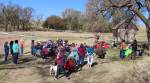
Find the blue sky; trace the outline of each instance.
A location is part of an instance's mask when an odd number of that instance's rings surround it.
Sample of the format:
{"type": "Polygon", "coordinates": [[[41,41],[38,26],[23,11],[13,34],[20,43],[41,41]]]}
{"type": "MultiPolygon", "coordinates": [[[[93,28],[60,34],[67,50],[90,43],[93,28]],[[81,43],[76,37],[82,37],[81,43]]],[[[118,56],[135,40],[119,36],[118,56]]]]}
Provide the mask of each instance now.
{"type": "Polygon", "coordinates": [[[82,12],[84,12],[85,8],[85,7],[87,0],[0,0],[0,3],[6,3],[4,4],[10,3],[17,4],[24,7],[31,7],[35,10],[34,14],[35,12],[35,15],[41,15],[45,18],[51,15],[57,15],[61,16],[61,12],[67,8],[72,8],[78,10],[82,12]]]}
{"type": "MultiPolygon", "coordinates": [[[[61,13],[67,8],[72,8],[80,11],[83,12],[85,11],[85,6],[87,2],[87,0],[0,0],[0,4],[1,3],[9,4],[7,3],[17,4],[23,7],[31,7],[35,10],[34,12],[34,16],[43,16],[43,19],[46,19],[48,16],[55,15],[61,16],[61,13]]],[[[139,20],[138,21],[139,25],[143,25],[143,22],[139,20]]],[[[147,16],[148,16],[146,12],[145,14],[147,16]]]]}

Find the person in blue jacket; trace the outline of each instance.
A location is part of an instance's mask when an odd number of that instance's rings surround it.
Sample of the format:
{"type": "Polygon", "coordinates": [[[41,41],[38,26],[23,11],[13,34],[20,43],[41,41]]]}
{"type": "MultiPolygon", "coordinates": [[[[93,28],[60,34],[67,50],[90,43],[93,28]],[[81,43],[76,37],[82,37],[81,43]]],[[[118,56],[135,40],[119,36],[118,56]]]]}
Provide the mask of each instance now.
{"type": "Polygon", "coordinates": [[[19,52],[19,47],[18,40],[14,40],[16,41],[14,42],[12,47],[13,49],[13,62],[14,64],[18,64],[18,57],[20,50],[19,52]]]}
{"type": "Polygon", "coordinates": [[[93,62],[94,51],[93,47],[88,46],[86,49],[87,53],[87,59],[88,65],[91,69],[93,62]]]}

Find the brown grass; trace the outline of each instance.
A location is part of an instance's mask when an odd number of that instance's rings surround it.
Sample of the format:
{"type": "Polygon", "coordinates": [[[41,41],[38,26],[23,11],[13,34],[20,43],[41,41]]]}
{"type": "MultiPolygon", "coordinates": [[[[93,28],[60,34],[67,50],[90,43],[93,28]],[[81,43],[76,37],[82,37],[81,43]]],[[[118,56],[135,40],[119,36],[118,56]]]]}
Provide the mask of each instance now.
{"type": "MultiPolygon", "coordinates": [[[[138,59],[134,61],[128,60],[123,60],[123,61],[119,59],[119,50],[117,49],[109,49],[107,52],[106,59],[100,60],[102,59],[97,59],[96,55],[94,58],[94,62],[98,63],[91,69],[88,68],[87,65],[84,66],[82,71],[77,72],[72,74],[70,80],[68,80],[63,77],[58,80],[54,80],[48,73],[49,68],[49,64],[34,64],[34,58],[29,54],[28,55],[24,55],[20,60],[21,64],[17,65],[12,64],[10,59],[9,64],[0,64],[0,83],[150,83],[150,57],[146,56],[139,58],[138,59]],[[29,59],[29,61],[27,62],[23,62],[23,59],[29,59]]],[[[26,51],[30,51],[30,43],[31,39],[40,40],[46,40],[51,39],[55,40],[58,38],[63,38],[67,39],[71,42],[81,43],[85,42],[90,45],[94,44],[93,43],[93,39],[90,37],[93,37],[94,33],[82,33],[62,32],[56,32],[52,31],[54,32],[16,32],[17,34],[21,34],[26,35],[26,37],[20,36],[21,37],[16,36],[4,35],[0,37],[0,38],[4,37],[0,42],[1,48],[4,41],[18,38],[21,39],[25,39],[26,51]]],[[[138,41],[146,41],[146,34],[143,34],[144,31],[140,32],[137,35],[138,41]]],[[[106,38],[108,42],[112,41],[112,36],[110,33],[110,38],[106,38]]],[[[42,61],[42,59],[36,59],[35,61],[42,61]]],[[[104,38],[104,40],[107,34],[105,34],[104,38]]],[[[2,59],[0,59],[0,62],[2,62],[2,59]]]]}

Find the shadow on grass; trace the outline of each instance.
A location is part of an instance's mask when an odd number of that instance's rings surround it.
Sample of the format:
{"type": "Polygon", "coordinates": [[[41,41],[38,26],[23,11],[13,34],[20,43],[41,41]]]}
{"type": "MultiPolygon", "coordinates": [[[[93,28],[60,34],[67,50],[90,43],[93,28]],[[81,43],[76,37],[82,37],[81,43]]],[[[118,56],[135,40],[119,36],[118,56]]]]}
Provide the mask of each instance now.
{"type": "Polygon", "coordinates": [[[20,64],[22,64],[30,62],[34,60],[33,57],[28,57],[30,58],[25,57],[27,58],[20,58],[19,63],[20,64]]]}
{"type": "Polygon", "coordinates": [[[12,59],[10,58],[8,58],[8,59],[5,63],[2,57],[2,60],[0,61],[0,65],[6,65],[12,63],[12,59]]]}
{"type": "Polygon", "coordinates": [[[113,56],[115,57],[111,57],[110,60],[114,61],[118,61],[122,60],[118,57],[120,56],[113,56]]]}
{"type": "Polygon", "coordinates": [[[0,60],[0,65],[6,65],[11,63],[13,61],[9,60],[7,62],[1,61],[0,60]]]}
{"type": "Polygon", "coordinates": [[[26,67],[20,66],[16,66],[18,67],[14,66],[9,67],[11,66],[7,67],[0,67],[0,70],[7,70],[18,69],[22,69],[26,67]]]}
{"type": "Polygon", "coordinates": [[[36,67],[38,71],[39,74],[43,76],[41,77],[49,77],[49,66],[43,68],[41,67],[36,67]]]}
{"type": "Polygon", "coordinates": [[[95,61],[92,65],[92,67],[94,67],[99,63],[96,62],[95,61]]]}
{"type": "Polygon", "coordinates": [[[0,65],[0,70],[7,70],[20,69],[32,67],[38,67],[36,65],[28,64],[24,65],[26,64],[9,64],[7,65],[0,65]]]}
{"type": "Polygon", "coordinates": [[[138,56],[137,55],[136,60],[143,60],[143,57],[142,56],[138,56]]]}

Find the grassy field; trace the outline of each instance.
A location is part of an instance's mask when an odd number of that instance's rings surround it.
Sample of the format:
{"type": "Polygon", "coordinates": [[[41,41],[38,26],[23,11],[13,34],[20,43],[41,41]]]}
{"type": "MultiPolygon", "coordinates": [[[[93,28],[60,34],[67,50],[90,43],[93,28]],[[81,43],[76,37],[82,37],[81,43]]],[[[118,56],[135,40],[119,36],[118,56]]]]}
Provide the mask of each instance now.
{"type": "MultiPolygon", "coordinates": [[[[12,64],[11,57],[9,57],[10,59],[8,63],[3,65],[2,61],[2,57],[0,60],[0,83],[150,83],[150,57],[145,55],[143,56],[145,57],[138,57],[138,59],[134,61],[128,60],[123,60],[123,61],[119,59],[119,49],[108,49],[106,57],[106,59],[97,59],[96,55],[95,54],[94,61],[94,67],[91,69],[88,68],[87,65],[84,66],[82,71],[81,71],[71,74],[71,78],[72,79],[68,80],[63,77],[58,80],[54,80],[49,74],[49,63],[45,64],[39,64],[41,63],[34,64],[34,60],[38,62],[42,61],[42,59],[33,58],[30,54],[31,53],[28,53],[21,57],[20,58],[19,63],[21,64],[17,65],[12,64]]],[[[68,39],[71,44],[72,42],[79,43],[87,43],[88,45],[92,45],[93,43],[93,38],[94,33],[83,33],[63,32],[56,32],[52,31],[54,32],[16,32],[6,33],[0,32],[0,33],[4,35],[0,37],[1,39],[0,44],[2,48],[2,46],[3,42],[7,40],[9,41],[12,39],[24,39],[25,41],[26,49],[25,49],[27,53],[30,49],[30,41],[33,39],[39,41],[50,40],[48,39],[56,40],[59,38],[68,39]]],[[[138,41],[143,42],[147,41],[146,40],[146,34],[143,34],[144,30],[140,30],[142,31],[138,32],[137,37],[138,41]]],[[[108,43],[112,41],[113,38],[111,33],[104,33],[102,39],[108,42],[108,43]]]]}
{"type": "MultiPolygon", "coordinates": [[[[13,32],[5,33],[0,32],[1,33],[0,35],[3,35],[0,38],[1,39],[0,41],[0,45],[1,49],[3,46],[2,46],[5,41],[8,41],[16,39],[21,39],[25,40],[25,43],[26,47],[25,45],[27,52],[30,48],[30,44],[31,40],[42,41],[46,41],[51,39],[52,40],[56,41],[57,39],[61,39],[60,38],[69,40],[70,44],[71,43],[73,42],[78,44],[81,43],[85,43],[89,45],[93,45],[93,41],[94,33],[82,33],[66,32],[53,32],[55,31],[51,32],[41,32],[35,31],[37,32],[13,32]]],[[[104,36],[100,38],[104,39],[102,40],[107,40],[107,42],[109,42],[113,40],[112,34],[110,33],[106,33],[102,35],[104,36]]],[[[2,53],[1,50],[0,53],[2,53]]]]}

